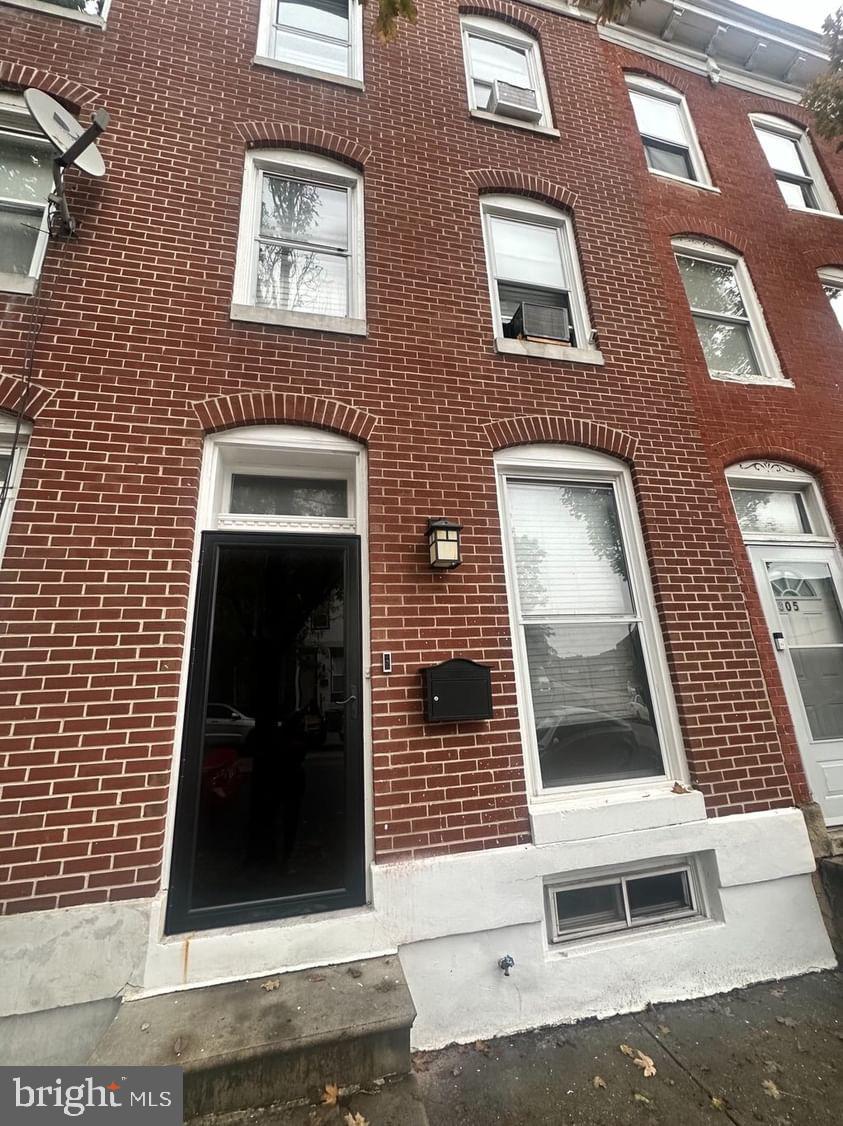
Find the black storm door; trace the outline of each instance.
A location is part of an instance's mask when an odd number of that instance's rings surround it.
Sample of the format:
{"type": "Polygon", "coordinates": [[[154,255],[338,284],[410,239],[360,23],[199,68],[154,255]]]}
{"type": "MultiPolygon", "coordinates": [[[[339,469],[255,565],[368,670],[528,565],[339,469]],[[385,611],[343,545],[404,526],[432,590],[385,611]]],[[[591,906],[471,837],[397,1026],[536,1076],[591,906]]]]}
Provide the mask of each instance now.
{"type": "Polygon", "coordinates": [[[166,930],[171,933],[342,908],[365,902],[364,868],[359,539],[355,536],[230,533],[206,532],[202,540],[166,930]]]}

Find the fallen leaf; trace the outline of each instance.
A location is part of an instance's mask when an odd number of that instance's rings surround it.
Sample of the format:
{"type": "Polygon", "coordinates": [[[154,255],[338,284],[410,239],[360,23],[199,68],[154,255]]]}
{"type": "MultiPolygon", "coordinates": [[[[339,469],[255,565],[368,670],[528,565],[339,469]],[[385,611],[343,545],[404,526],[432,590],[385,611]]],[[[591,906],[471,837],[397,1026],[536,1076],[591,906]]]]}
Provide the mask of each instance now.
{"type": "Polygon", "coordinates": [[[782,1098],[782,1093],[774,1082],[768,1078],[762,1081],[761,1085],[765,1092],[774,1099],[779,1100],[782,1098]]]}
{"type": "Polygon", "coordinates": [[[718,1097],[711,1097],[711,1104],[714,1109],[722,1111],[726,1109],[726,1104],[724,1100],[718,1097]]]}
{"type": "Polygon", "coordinates": [[[281,983],[280,978],[274,978],[266,981],[261,984],[261,989],[269,992],[278,989],[281,983]]]}
{"type": "Polygon", "coordinates": [[[355,966],[351,966],[346,970],[347,974],[353,978],[358,979],[363,976],[363,971],[355,966]]]}
{"type": "Polygon", "coordinates": [[[658,1032],[662,1035],[669,1035],[671,1031],[670,1027],[664,1024],[659,1024],[657,1027],[658,1032]]]}
{"type": "Polygon", "coordinates": [[[636,1052],[627,1044],[621,1044],[618,1049],[624,1054],[629,1057],[634,1058],[636,1052]]]}
{"type": "Polygon", "coordinates": [[[642,1093],[638,1092],[633,1092],[633,1097],[634,1101],[643,1103],[647,1104],[651,1104],[652,1100],[642,1093]]]}
{"type": "Polygon", "coordinates": [[[352,1115],[350,1112],[345,1115],[344,1121],[347,1126],[369,1126],[369,1120],[365,1119],[359,1112],[352,1115]]]}
{"type": "Polygon", "coordinates": [[[786,992],[786,987],[781,987],[779,988],[770,990],[770,994],[778,998],[785,996],[786,992]]]}
{"type": "Polygon", "coordinates": [[[146,1022],[145,1022],[141,1024],[140,1029],[143,1033],[144,1032],[148,1031],[150,1027],[150,1023],[146,1022]]]}
{"type": "Polygon", "coordinates": [[[656,1075],[656,1068],[653,1059],[639,1050],[636,1050],[636,1057],[633,1061],[636,1066],[642,1068],[644,1077],[648,1078],[656,1075]]]}
{"type": "Polygon", "coordinates": [[[777,1022],[782,1025],[789,1028],[793,1028],[797,1027],[797,1022],[791,1017],[787,1016],[783,1017],[779,1016],[775,1018],[777,1022]]]}
{"type": "Polygon", "coordinates": [[[475,1041],[473,1046],[475,1050],[484,1054],[491,1054],[491,1049],[487,1043],[481,1040],[477,1040],[479,1041],[475,1041]]]}
{"type": "Polygon", "coordinates": [[[307,976],[307,981],[312,983],[321,982],[326,980],[326,975],[322,974],[314,973],[307,976]]]}
{"type": "Polygon", "coordinates": [[[684,786],[680,781],[676,781],[673,786],[671,792],[677,794],[688,794],[692,792],[691,788],[684,786]]]}
{"type": "Polygon", "coordinates": [[[772,1074],[781,1073],[785,1070],[775,1060],[767,1059],[763,1061],[766,1070],[772,1074]]]}
{"type": "Polygon", "coordinates": [[[595,1089],[607,1089],[607,1083],[601,1076],[597,1075],[592,1079],[592,1084],[595,1089]]]}
{"type": "Polygon", "coordinates": [[[182,1051],[184,1047],[184,1040],[182,1037],[178,1037],[174,1042],[173,1047],[173,1051],[176,1056],[180,1056],[182,1051]]]}
{"type": "Polygon", "coordinates": [[[337,1104],[339,1089],[335,1084],[327,1084],[324,1089],[321,1100],[324,1105],[333,1106],[337,1104]]]}

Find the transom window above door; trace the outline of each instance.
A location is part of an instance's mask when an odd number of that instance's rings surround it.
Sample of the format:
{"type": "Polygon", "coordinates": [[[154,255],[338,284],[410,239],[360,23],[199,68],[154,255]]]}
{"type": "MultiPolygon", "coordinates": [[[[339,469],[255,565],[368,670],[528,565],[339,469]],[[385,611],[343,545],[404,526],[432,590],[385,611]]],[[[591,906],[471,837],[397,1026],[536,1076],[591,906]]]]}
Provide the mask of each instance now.
{"type": "Polygon", "coordinates": [[[276,66],[308,76],[362,85],[362,5],[356,0],[261,0],[257,62],[276,66]]]}
{"type": "Polygon", "coordinates": [[[549,128],[552,123],[538,42],[526,32],[498,20],[472,16],[461,19],[469,105],[473,114],[506,121],[511,124],[543,128],[549,128]]]}
{"type": "Polygon", "coordinates": [[[711,188],[711,180],[684,96],[664,83],[637,74],[626,74],[625,77],[635,118],[650,171],[658,175],[698,183],[711,188]]]}
{"type": "Polygon", "coordinates": [[[757,459],[736,464],[728,469],[727,476],[734,508],[744,539],[748,542],[800,542],[832,539],[833,535],[817,483],[811,475],[788,463],[757,459]]]}

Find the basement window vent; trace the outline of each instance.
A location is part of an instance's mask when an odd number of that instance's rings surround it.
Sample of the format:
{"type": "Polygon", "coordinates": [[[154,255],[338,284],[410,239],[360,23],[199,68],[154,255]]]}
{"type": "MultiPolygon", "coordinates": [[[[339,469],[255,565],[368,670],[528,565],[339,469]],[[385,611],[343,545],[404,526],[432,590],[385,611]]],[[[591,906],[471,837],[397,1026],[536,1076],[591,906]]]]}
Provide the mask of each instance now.
{"type": "Polygon", "coordinates": [[[704,915],[697,874],[693,863],[687,860],[670,867],[660,867],[647,871],[606,877],[576,884],[551,883],[546,887],[547,897],[549,934],[551,943],[559,943],[581,938],[653,926],[704,915]]]}

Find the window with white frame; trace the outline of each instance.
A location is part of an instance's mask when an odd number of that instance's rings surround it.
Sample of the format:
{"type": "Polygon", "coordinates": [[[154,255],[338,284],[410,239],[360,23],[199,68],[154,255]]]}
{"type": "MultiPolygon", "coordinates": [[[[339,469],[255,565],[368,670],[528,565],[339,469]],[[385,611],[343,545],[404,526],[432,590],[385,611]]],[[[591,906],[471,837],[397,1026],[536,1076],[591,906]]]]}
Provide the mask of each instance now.
{"type": "Polygon", "coordinates": [[[715,378],[745,382],[785,382],[747,269],[741,256],[719,245],[699,240],[674,240],[673,246],[678,267],[710,375],[715,378]]]}
{"type": "Polygon", "coordinates": [[[538,42],[524,31],[498,20],[466,15],[461,22],[469,104],[472,112],[491,115],[513,122],[542,127],[551,127],[549,99],[544,78],[538,42]]]}
{"type": "Polygon", "coordinates": [[[818,271],[819,278],[839,325],[843,328],[843,269],[829,267],[818,271]]]}
{"type": "Polygon", "coordinates": [[[261,0],[257,61],[277,65],[292,71],[323,78],[362,82],[362,4],[357,0],[261,0]]]}
{"type": "Polygon", "coordinates": [[[65,17],[83,22],[92,23],[102,27],[112,0],[3,0],[4,3],[65,17]]]}
{"type": "Polygon", "coordinates": [[[571,218],[563,212],[525,197],[486,196],[482,204],[485,242],[496,337],[556,344],[565,347],[585,349],[591,346],[591,333],[571,218]]]}
{"type": "Polygon", "coordinates": [[[789,207],[802,210],[814,210],[836,213],[838,209],[833,195],[819,165],[806,130],[799,126],[775,116],[756,114],[750,118],[761,147],[774,174],[783,198],[789,207]]]}
{"type": "Polygon", "coordinates": [[[19,426],[14,419],[7,415],[0,415],[0,562],[3,556],[11,522],[14,507],[21,481],[30,433],[30,426],[24,423],[19,426]]]}
{"type": "Polygon", "coordinates": [[[575,447],[518,447],[496,455],[523,736],[528,747],[529,772],[535,793],[664,777],[667,763],[679,771],[679,738],[661,643],[655,618],[628,470],[617,460],[575,447]]]}
{"type": "Polygon", "coordinates": [[[54,151],[30,115],[22,97],[0,92],[0,290],[24,293],[32,292],[41,267],[47,243],[46,213],[48,196],[53,189],[52,163],[54,151]]]}
{"type": "Polygon", "coordinates": [[[344,164],[311,153],[267,150],[250,152],[246,160],[232,317],[273,323],[360,334],[365,333],[365,285],[362,176],[344,164]]]}
{"type": "Polygon", "coordinates": [[[627,873],[608,874],[581,882],[549,882],[546,887],[550,943],[555,943],[669,923],[678,920],[702,916],[705,912],[698,873],[693,862],[687,858],[672,863],[627,873]]]}
{"type": "Polygon", "coordinates": [[[652,173],[711,186],[711,180],[684,96],[663,82],[628,73],[625,77],[636,122],[641,138],[648,166],[652,173]]]}
{"type": "Polygon", "coordinates": [[[747,542],[794,541],[810,537],[824,539],[834,538],[817,482],[811,475],[789,463],[755,459],[731,466],[726,472],[734,508],[743,537],[747,542]]]}

